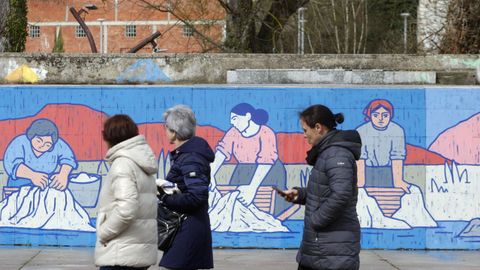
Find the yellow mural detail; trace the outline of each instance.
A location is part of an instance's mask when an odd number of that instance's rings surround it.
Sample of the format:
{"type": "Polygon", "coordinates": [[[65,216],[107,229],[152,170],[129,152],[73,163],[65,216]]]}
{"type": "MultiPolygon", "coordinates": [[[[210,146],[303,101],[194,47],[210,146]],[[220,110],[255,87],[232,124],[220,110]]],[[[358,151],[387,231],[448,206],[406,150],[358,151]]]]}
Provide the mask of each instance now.
{"type": "Polygon", "coordinates": [[[5,77],[5,80],[9,82],[16,83],[35,83],[39,81],[39,77],[36,73],[36,72],[26,65],[21,66],[10,73],[5,77]]]}

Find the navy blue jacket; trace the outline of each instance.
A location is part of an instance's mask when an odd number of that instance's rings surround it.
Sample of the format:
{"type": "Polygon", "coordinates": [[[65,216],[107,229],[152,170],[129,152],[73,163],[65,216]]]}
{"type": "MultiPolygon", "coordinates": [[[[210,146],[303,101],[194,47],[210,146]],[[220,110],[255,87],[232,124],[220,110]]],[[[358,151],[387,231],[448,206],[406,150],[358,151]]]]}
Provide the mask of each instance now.
{"type": "Polygon", "coordinates": [[[305,219],[303,239],[297,258],[300,265],[313,269],[358,270],[359,266],[360,238],[360,227],[356,210],[358,189],[357,184],[357,172],[356,161],[360,157],[361,141],[358,131],[344,131],[332,130],[316,145],[308,153],[307,160],[308,164],[314,166],[311,172],[308,183],[306,188],[299,188],[299,197],[296,203],[305,204],[305,219]]]}
{"type": "Polygon", "coordinates": [[[163,204],[170,209],[178,212],[187,214],[187,218],[183,222],[181,227],[176,236],[172,245],[164,254],[159,265],[168,268],[188,270],[195,269],[208,269],[213,268],[213,261],[212,240],[208,210],[208,188],[210,181],[210,163],[214,161],[215,156],[212,150],[206,141],[199,137],[193,137],[187,141],[171,153],[171,167],[166,180],[176,183],[182,193],[163,197],[163,204]]]}

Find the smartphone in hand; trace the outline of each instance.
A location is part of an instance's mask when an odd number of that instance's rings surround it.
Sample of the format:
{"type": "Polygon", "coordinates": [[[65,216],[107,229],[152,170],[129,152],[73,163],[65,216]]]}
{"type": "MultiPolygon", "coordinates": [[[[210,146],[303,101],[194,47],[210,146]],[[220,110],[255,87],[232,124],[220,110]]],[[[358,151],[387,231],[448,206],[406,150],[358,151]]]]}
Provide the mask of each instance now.
{"type": "Polygon", "coordinates": [[[286,194],[283,190],[275,186],[272,186],[272,190],[273,189],[282,196],[285,196],[286,194]]]}

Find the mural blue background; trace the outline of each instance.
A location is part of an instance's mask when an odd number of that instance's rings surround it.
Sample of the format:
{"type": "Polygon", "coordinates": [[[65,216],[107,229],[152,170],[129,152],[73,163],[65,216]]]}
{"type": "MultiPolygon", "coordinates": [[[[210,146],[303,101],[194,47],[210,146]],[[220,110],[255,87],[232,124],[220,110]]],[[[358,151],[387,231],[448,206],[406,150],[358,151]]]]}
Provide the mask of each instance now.
{"type": "MultiPolygon", "coordinates": [[[[302,133],[298,121],[298,112],[310,105],[320,103],[329,106],[335,112],[343,112],[346,119],[339,129],[353,129],[364,122],[363,110],[370,101],[378,98],[387,99],[394,105],[395,111],[393,120],[405,129],[407,143],[427,148],[440,133],[479,112],[480,96],[479,88],[467,87],[444,88],[428,87],[293,87],[278,86],[260,87],[210,86],[0,86],[0,120],[15,119],[34,115],[48,104],[76,104],[83,105],[110,115],[121,113],[128,114],[138,123],[163,122],[162,113],[168,108],[178,104],[188,104],[196,112],[198,124],[212,126],[225,130],[230,129],[229,117],[230,109],[238,103],[247,102],[257,108],[261,108],[269,112],[270,119],[268,124],[275,132],[302,133]]],[[[480,238],[463,239],[456,236],[469,222],[455,222],[441,221],[439,228],[419,228],[407,230],[367,229],[362,230],[362,248],[448,248],[473,249],[480,248],[480,238]]],[[[213,233],[215,246],[297,248],[301,239],[302,220],[284,222],[292,233],[213,233]]],[[[60,232],[52,231],[44,234],[43,230],[0,228],[0,244],[14,244],[25,243],[27,237],[32,245],[91,245],[95,234],[64,231],[60,232]]]]}

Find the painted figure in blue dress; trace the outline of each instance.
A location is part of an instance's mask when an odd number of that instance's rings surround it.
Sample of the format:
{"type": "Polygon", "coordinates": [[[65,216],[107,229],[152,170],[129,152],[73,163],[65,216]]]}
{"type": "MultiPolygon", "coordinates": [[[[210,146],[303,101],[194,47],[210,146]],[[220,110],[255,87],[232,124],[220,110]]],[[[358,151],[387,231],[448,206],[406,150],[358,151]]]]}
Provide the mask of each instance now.
{"type": "Polygon", "coordinates": [[[32,122],[25,134],[16,137],[9,145],[6,150],[4,160],[4,167],[9,177],[7,187],[19,187],[27,185],[32,186],[39,186],[43,191],[47,186],[62,191],[67,188],[70,172],[78,166],[73,152],[66,142],[59,137],[58,129],[54,123],[47,119],[39,119],[32,122]],[[56,172],[57,167],[60,167],[58,172],[56,172]]]}
{"type": "Polygon", "coordinates": [[[0,203],[0,227],[10,227],[88,231],[92,232],[96,229],[91,224],[89,215],[75,199],[72,193],[68,188],[70,173],[77,168],[77,162],[74,153],[67,143],[59,137],[58,127],[49,119],[37,119],[31,123],[24,134],[18,136],[12,140],[5,151],[4,162],[4,167],[8,177],[8,182],[4,190],[4,198],[0,203]]]}

